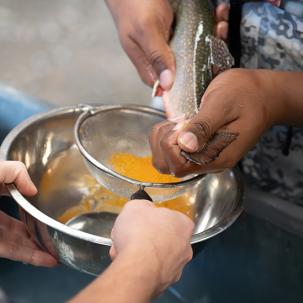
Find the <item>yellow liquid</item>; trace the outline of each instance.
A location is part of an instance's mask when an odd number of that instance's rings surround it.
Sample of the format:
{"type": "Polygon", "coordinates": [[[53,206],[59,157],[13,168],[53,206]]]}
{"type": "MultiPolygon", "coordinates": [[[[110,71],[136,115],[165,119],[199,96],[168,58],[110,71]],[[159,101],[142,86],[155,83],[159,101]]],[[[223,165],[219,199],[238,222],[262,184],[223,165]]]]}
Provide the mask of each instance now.
{"type": "MultiPolygon", "coordinates": [[[[65,223],[72,218],[81,214],[93,211],[106,211],[118,214],[129,199],[116,195],[102,186],[89,174],[80,157],[78,150],[72,149],[65,152],[50,162],[46,170],[41,179],[39,187],[39,199],[41,203],[48,201],[55,192],[65,191],[68,186],[68,180],[71,180],[74,187],[76,182],[78,188],[85,192],[80,200],[75,202],[74,206],[67,209],[60,215],[56,219],[62,223],[65,223]]],[[[123,169],[126,175],[135,179],[141,179],[146,181],[161,182],[173,182],[180,181],[176,178],[168,175],[162,175],[153,168],[150,157],[142,158],[126,156],[117,155],[117,157],[113,157],[114,161],[113,165],[118,165],[120,160],[124,161],[127,159],[138,159],[139,164],[134,164],[134,168],[139,168],[141,164],[141,169],[133,173],[131,165],[125,165],[123,169]],[[146,174],[151,171],[151,178],[146,174]],[[160,174],[160,179],[155,177],[160,174]]],[[[166,207],[183,213],[193,220],[194,216],[194,209],[187,196],[187,194],[171,200],[154,204],[158,207],[166,207]]]]}
{"type": "Polygon", "coordinates": [[[141,157],[128,153],[117,153],[112,155],[109,161],[114,171],[118,172],[120,174],[125,176],[142,182],[163,183],[171,183],[180,182],[181,180],[171,175],[163,174],[159,173],[152,165],[152,160],[151,156],[141,157]]]}
{"type": "MultiPolygon", "coordinates": [[[[119,213],[122,209],[124,205],[128,202],[128,199],[117,195],[111,192],[96,182],[94,178],[88,175],[85,176],[88,186],[89,184],[89,194],[83,197],[79,203],[79,204],[68,209],[61,215],[56,219],[62,223],[65,223],[72,218],[78,215],[89,212],[94,211],[98,212],[101,211],[106,211],[114,213],[119,213]]],[[[154,204],[158,207],[164,207],[181,212],[193,220],[194,216],[193,206],[186,195],[184,195],[174,199],[162,202],[157,202],[154,204]]]]}

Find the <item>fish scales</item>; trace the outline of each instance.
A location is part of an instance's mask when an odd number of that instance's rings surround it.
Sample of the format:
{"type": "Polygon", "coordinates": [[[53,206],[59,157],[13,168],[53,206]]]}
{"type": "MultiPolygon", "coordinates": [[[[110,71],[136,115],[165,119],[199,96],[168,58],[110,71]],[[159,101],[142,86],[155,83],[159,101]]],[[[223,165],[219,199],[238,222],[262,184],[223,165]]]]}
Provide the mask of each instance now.
{"type": "Polygon", "coordinates": [[[211,9],[207,0],[170,0],[171,4],[173,8],[175,16],[175,24],[174,33],[171,40],[170,45],[175,55],[176,63],[176,73],[174,83],[172,89],[168,92],[164,92],[163,99],[165,110],[169,119],[171,119],[182,116],[186,119],[190,118],[198,112],[202,96],[213,77],[212,70],[212,66],[218,66],[220,71],[231,67],[234,62],[224,42],[214,37],[215,23],[214,13],[211,9]]]}
{"type": "Polygon", "coordinates": [[[173,87],[169,93],[169,103],[167,106],[167,112],[177,116],[183,114],[188,118],[198,111],[202,95],[211,79],[211,74],[208,67],[209,63],[208,56],[208,50],[205,44],[206,35],[213,34],[214,24],[214,18],[208,6],[208,2],[199,0],[188,0],[186,1],[178,1],[178,5],[174,6],[175,14],[175,21],[176,27],[170,45],[175,55],[177,72],[173,87]]]}

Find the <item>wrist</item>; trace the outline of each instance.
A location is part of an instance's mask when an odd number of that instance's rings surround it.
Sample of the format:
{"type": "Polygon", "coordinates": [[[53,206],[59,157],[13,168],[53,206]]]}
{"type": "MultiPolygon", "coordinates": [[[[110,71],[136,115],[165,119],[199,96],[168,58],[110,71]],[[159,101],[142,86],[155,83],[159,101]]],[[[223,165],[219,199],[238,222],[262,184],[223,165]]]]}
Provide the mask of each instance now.
{"type": "Polygon", "coordinates": [[[117,255],[115,259],[105,272],[101,274],[98,278],[79,294],[70,302],[78,303],[79,302],[90,302],[95,303],[99,302],[116,303],[123,303],[132,302],[145,303],[149,302],[157,292],[158,288],[158,284],[157,276],[150,266],[153,260],[149,260],[149,257],[132,249],[131,250],[127,249],[117,255]]]}
{"type": "Polygon", "coordinates": [[[269,127],[276,124],[285,124],[291,126],[302,126],[303,122],[303,91],[302,87],[303,79],[303,72],[272,71],[268,70],[255,70],[254,72],[257,77],[258,85],[256,88],[259,92],[266,108],[267,118],[269,123],[269,127]]]}
{"type": "Polygon", "coordinates": [[[302,87],[303,79],[303,72],[298,72],[276,71],[271,73],[274,75],[272,76],[275,94],[275,97],[279,100],[280,108],[279,115],[276,116],[275,124],[285,124],[291,126],[296,126],[301,127],[303,119],[303,91],[302,87]]]}
{"type": "Polygon", "coordinates": [[[266,80],[266,84],[264,89],[267,93],[266,100],[265,100],[268,107],[269,116],[270,116],[271,126],[278,124],[284,123],[285,114],[287,113],[287,99],[281,89],[282,86],[280,73],[275,71],[266,70],[263,75],[266,80]]]}
{"type": "Polygon", "coordinates": [[[161,270],[159,262],[156,255],[150,252],[146,252],[143,248],[143,244],[139,249],[136,247],[129,247],[122,252],[118,254],[116,258],[113,263],[113,265],[116,264],[119,268],[123,267],[129,281],[133,281],[133,285],[136,285],[136,289],[140,288],[144,291],[147,296],[152,297],[158,292],[160,277],[161,270]],[[142,287],[139,286],[142,285],[142,287]]]}
{"type": "Polygon", "coordinates": [[[286,108],[286,99],[280,88],[281,88],[281,80],[280,73],[275,71],[258,69],[251,72],[253,73],[256,85],[255,89],[259,96],[259,100],[255,100],[262,102],[264,106],[264,114],[266,122],[266,127],[269,128],[274,125],[282,122],[285,116],[286,108]]]}

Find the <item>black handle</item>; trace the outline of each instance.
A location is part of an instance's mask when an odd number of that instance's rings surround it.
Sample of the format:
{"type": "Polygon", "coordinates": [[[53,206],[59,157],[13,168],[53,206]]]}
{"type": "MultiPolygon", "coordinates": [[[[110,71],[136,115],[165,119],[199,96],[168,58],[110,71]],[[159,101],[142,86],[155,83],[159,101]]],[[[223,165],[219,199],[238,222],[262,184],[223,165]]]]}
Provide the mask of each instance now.
{"type": "Polygon", "coordinates": [[[129,197],[131,198],[131,200],[137,199],[138,200],[148,200],[152,202],[153,202],[152,198],[143,190],[145,189],[139,189],[138,191],[131,195],[133,196],[129,197]]]}

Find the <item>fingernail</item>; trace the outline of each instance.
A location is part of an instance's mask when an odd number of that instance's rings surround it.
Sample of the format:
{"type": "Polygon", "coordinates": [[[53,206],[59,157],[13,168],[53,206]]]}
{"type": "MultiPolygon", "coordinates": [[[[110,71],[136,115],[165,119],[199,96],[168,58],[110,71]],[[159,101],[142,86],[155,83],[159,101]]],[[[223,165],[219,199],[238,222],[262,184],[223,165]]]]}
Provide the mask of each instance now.
{"type": "Polygon", "coordinates": [[[168,90],[170,89],[173,83],[173,75],[171,71],[167,69],[160,74],[160,84],[163,89],[168,90]]]}
{"type": "Polygon", "coordinates": [[[35,184],[31,182],[30,187],[31,194],[33,195],[33,196],[37,194],[38,191],[35,185],[33,185],[35,184]]]}
{"type": "Polygon", "coordinates": [[[196,135],[191,132],[185,132],[179,136],[178,141],[183,145],[190,150],[194,152],[194,151],[198,150],[198,140],[196,136],[196,135]]]}

